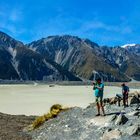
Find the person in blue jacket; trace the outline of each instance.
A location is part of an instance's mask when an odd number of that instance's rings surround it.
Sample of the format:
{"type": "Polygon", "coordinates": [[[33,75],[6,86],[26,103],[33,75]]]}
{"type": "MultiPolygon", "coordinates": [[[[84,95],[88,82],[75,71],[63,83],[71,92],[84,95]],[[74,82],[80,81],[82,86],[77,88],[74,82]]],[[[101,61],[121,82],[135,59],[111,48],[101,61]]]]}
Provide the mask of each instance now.
{"type": "Polygon", "coordinates": [[[93,82],[94,87],[93,85],[93,89],[95,92],[95,98],[97,109],[98,112],[96,116],[100,116],[100,109],[101,109],[103,114],[101,115],[105,116],[105,113],[103,103],[103,97],[104,89],[104,85],[101,81],[101,78],[98,78],[94,84],[93,82]]]}

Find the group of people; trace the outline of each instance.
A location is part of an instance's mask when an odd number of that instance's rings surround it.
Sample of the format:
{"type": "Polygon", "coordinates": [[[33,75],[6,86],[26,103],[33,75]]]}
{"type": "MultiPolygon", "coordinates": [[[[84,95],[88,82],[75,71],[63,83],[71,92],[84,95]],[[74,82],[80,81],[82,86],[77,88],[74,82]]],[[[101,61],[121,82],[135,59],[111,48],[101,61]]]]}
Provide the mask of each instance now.
{"type": "MultiPolygon", "coordinates": [[[[95,93],[95,100],[97,108],[97,112],[99,112],[95,115],[97,116],[101,116],[100,115],[104,116],[106,115],[105,112],[103,102],[104,87],[104,83],[103,85],[101,78],[97,78],[95,82],[93,82],[93,89],[95,93]],[[102,114],[100,114],[100,112],[102,109],[102,114]]],[[[127,107],[128,105],[128,99],[129,87],[124,84],[126,83],[124,83],[120,86],[122,86],[122,90],[123,102],[124,107],[127,107]]]]}

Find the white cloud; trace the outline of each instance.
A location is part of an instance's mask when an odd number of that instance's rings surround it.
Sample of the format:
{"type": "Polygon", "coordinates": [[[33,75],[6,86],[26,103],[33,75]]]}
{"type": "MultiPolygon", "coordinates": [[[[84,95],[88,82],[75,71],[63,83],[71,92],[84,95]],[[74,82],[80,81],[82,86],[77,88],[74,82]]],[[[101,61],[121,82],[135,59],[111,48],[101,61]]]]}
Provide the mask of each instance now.
{"type": "Polygon", "coordinates": [[[8,31],[11,35],[16,36],[17,36],[23,33],[24,31],[25,33],[25,29],[23,28],[19,28],[20,24],[20,23],[22,20],[24,16],[23,15],[22,9],[20,8],[15,8],[17,7],[9,8],[6,4],[5,6],[3,5],[2,7],[0,6],[0,30],[4,31],[8,31]]]}
{"type": "Polygon", "coordinates": [[[23,16],[23,14],[21,10],[19,9],[14,9],[10,12],[9,16],[9,20],[14,21],[12,22],[16,22],[22,20],[23,16]]]}
{"type": "Polygon", "coordinates": [[[96,30],[101,29],[107,31],[112,32],[116,33],[115,32],[123,34],[133,33],[132,32],[131,26],[130,28],[128,25],[119,24],[121,25],[112,25],[106,24],[100,21],[89,21],[85,23],[80,27],[79,31],[80,30],[84,32],[88,31],[89,30],[96,30]]]}
{"type": "Polygon", "coordinates": [[[6,30],[12,34],[16,36],[18,36],[18,35],[23,33],[27,30],[23,29],[19,29],[15,27],[17,26],[10,24],[0,24],[0,31],[1,29],[4,30],[2,29],[6,30]]]}

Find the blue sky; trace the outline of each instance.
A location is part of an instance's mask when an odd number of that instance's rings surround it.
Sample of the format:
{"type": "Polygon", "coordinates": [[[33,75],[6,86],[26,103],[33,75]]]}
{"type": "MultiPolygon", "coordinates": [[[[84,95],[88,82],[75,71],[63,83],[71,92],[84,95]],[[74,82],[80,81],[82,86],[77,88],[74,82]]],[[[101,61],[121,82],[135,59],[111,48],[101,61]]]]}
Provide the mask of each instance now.
{"type": "Polygon", "coordinates": [[[37,40],[43,37],[46,37],[50,35],[62,35],[67,34],[74,35],[78,36],[82,38],[88,38],[97,43],[101,45],[108,45],[110,46],[121,45],[129,43],[140,43],[139,37],[140,33],[140,0],[0,0],[0,30],[25,43],[28,43],[34,40],[37,40]]]}

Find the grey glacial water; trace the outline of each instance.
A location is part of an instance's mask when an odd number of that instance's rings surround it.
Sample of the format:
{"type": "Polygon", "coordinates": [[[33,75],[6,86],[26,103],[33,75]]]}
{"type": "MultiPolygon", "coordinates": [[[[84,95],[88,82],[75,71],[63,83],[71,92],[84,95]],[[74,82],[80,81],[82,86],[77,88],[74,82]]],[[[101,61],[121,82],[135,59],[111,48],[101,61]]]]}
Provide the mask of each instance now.
{"type": "MultiPolygon", "coordinates": [[[[52,105],[57,103],[61,104],[65,106],[74,106],[85,107],[89,105],[89,103],[95,102],[94,101],[94,94],[92,88],[92,86],[61,86],[57,85],[53,87],[49,87],[49,85],[39,85],[35,84],[33,85],[0,85],[0,112],[11,114],[16,114],[35,115],[41,115],[47,112],[52,105]]],[[[117,93],[121,93],[121,88],[113,86],[106,86],[105,89],[104,93],[104,97],[112,97],[116,95],[117,93]]],[[[136,91],[140,91],[140,89],[131,89],[131,92],[136,91]]]]}

